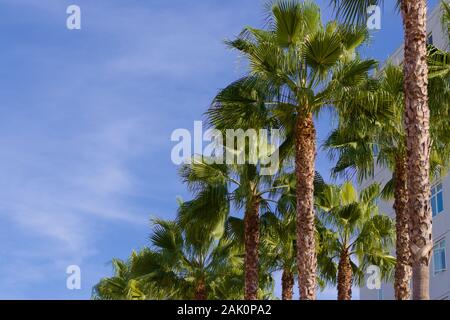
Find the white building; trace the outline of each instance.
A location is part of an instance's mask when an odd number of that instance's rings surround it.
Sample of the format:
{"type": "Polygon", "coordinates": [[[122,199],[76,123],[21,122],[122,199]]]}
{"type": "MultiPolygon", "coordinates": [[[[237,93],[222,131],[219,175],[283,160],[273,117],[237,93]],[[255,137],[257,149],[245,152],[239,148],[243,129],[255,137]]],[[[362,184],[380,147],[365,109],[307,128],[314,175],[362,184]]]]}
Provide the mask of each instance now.
{"type": "MultiPolygon", "coordinates": [[[[432,184],[432,196],[431,200],[433,211],[433,234],[434,246],[430,268],[430,298],[434,300],[450,300],[450,269],[448,271],[450,255],[450,176],[447,176],[432,184]]],[[[450,45],[448,42],[448,37],[442,27],[441,20],[441,10],[439,6],[429,13],[428,20],[428,41],[432,43],[439,48],[449,51],[450,45]]],[[[394,299],[394,293],[393,284],[383,284],[380,290],[370,290],[366,287],[360,288],[360,300],[390,300],[394,299]]],[[[386,183],[392,177],[392,173],[385,169],[381,169],[376,172],[374,180],[381,183],[386,183]]],[[[393,202],[380,202],[380,211],[387,213],[394,218],[393,202]]],[[[391,61],[396,64],[401,64],[403,57],[403,45],[391,57],[391,61]]],[[[367,181],[361,187],[363,188],[375,181],[367,181]]]]}

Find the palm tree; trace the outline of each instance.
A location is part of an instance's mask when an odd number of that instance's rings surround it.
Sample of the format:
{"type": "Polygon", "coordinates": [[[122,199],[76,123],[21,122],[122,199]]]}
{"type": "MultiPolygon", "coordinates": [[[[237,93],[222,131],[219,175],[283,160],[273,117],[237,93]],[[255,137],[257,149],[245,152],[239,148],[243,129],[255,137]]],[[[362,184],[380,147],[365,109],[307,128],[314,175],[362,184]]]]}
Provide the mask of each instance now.
{"type": "MultiPolygon", "coordinates": [[[[272,274],[277,271],[277,262],[271,247],[267,245],[266,238],[267,240],[267,224],[266,217],[270,212],[265,212],[261,217],[261,225],[259,249],[259,257],[258,261],[259,265],[258,271],[259,289],[258,287],[257,297],[262,300],[271,299],[275,298],[273,293],[275,282],[272,274]]],[[[225,238],[230,240],[236,247],[245,252],[245,239],[244,228],[245,220],[234,216],[230,216],[227,220],[226,225],[225,238]]]]}
{"type": "MultiPolygon", "coordinates": [[[[270,211],[266,212],[261,218],[262,228],[262,238],[261,243],[262,255],[269,265],[269,269],[273,272],[282,272],[281,284],[282,286],[282,300],[292,300],[293,294],[293,288],[297,274],[296,255],[296,194],[295,183],[296,179],[294,171],[282,175],[278,180],[279,183],[288,187],[281,190],[274,212],[270,211]]],[[[318,268],[317,281],[321,289],[325,288],[327,283],[330,282],[328,261],[321,258],[328,253],[319,249],[318,252],[318,268]]],[[[326,185],[321,175],[316,172],[314,183],[315,196],[321,193],[326,185]]],[[[322,243],[322,238],[320,232],[316,232],[316,247],[320,247],[322,243]]]]}
{"type": "Polygon", "coordinates": [[[316,149],[316,132],[313,119],[313,114],[318,114],[322,107],[333,103],[333,99],[355,89],[367,73],[375,65],[375,61],[362,61],[354,58],[355,49],[366,40],[367,33],[365,29],[357,27],[350,27],[332,22],[323,27],[321,21],[319,7],[312,3],[287,0],[276,1],[269,9],[267,26],[265,30],[248,27],[234,40],[226,42],[230,47],[238,51],[249,60],[249,70],[247,75],[224,90],[227,94],[219,94],[213,103],[212,112],[222,117],[212,117],[212,124],[222,121],[227,124],[240,123],[239,117],[245,114],[242,107],[249,104],[262,105],[259,109],[258,116],[267,117],[284,132],[286,138],[280,149],[284,159],[291,155],[295,158],[295,165],[297,192],[297,259],[301,300],[316,299],[316,275],[317,263],[315,237],[314,184],[316,149]],[[242,99],[242,92],[246,92],[250,99],[242,99]]]}
{"type": "MultiPolygon", "coordinates": [[[[389,191],[393,191],[394,201],[394,208],[396,215],[396,233],[397,237],[396,248],[397,261],[394,287],[396,298],[400,300],[407,300],[410,296],[410,285],[411,271],[409,243],[409,231],[410,221],[407,206],[408,199],[406,141],[403,117],[403,96],[403,74],[401,68],[391,65],[387,65],[380,74],[376,81],[372,81],[370,91],[363,92],[367,99],[348,99],[345,103],[355,103],[374,104],[379,114],[374,119],[373,114],[369,117],[360,116],[356,125],[353,121],[345,121],[345,117],[341,117],[339,128],[333,132],[325,143],[325,147],[330,149],[332,156],[337,152],[339,156],[336,166],[333,170],[334,174],[357,170],[359,182],[369,177],[373,178],[375,166],[387,168],[393,172],[392,180],[387,183],[384,189],[386,197],[390,195],[389,191]]],[[[436,176],[443,175],[450,159],[450,142],[447,134],[449,122],[448,118],[450,95],[448,82],[441,78],[430,79],[429,91],[434,93],[430,98],[431,120],[431,130],[433,142],[431,153],[431,172],[436,176]]]]}
{"type": "Polygon", "coordinates": [[[269,265],[272,272],[282,272],[282,300],[292,300],[295,278],[297,273],[296,256],[296,211],[295,188],[295,174],[285,174],[282,178],[284,184],[289,186],[289,188],[284,189],[277,202],[276,208],[275,212],[269,211],[264,214],[261,218],[262,226],[262,252],[269,265]]]}
{"type": "Polygon", "coordinates": [[[205,231],[199,232],[198,226],[182,224],[176,221],[155,220],[153,233],[151,237],[151,249],[148,253],[147,259],[142,259],[144,273],[143,277],[154,282],[157,287],[169,294],[167,298],[203,300],[221,298],[216,289],[227,287],[231,296],[236,296],[240,294],[242,286],[229,286],[234,283],[231,279],[239,278],[241,272],[242,260],[240,253],[235,250],[229,241],[223,239],[216,234],[205,231]],[[231,289],[235,290],[234,294],[231,289]]]}
{"type": "Polygon", "coordinates": [[[204,230],[193,224],[185,224],[178,221],[168,221],[157,219],[152,222],[153,226],[153,231],[150,237],[151,243],[150,248],[146,248],[137,253],[133,252],[129,260],[125,262],[117,259],[113,260],[115,276],[103,279],[95,286],[93,296],[97,299],[131,300],[162,299],[204,300],[209,299],[241,299],[243,295],[243,276],[242,267],[243,263],[242,254],[230,241],[221,236],[224,232],[224,225],[213,232],[209,230],[204,230]]]}
{"type": "Polygon", "coordinates": [[[379,194],[379,186],[375,184],[370,186],[361,192],[359,197],[354,187],[347,181],[341,187],[330,185],[324,188],[323,192],[317,198],[316,205],[319,212],[318,228],[322,237],[323,250],[327,252],[328,265],[338,265],[328,269],[334,272],[337,268],[337,275],[331,273],[328,277],[337,279],[338,300],[352,300],[352,284],[361,284],[368,266],[373,265],[380,267],[381,273],[385,279],[389,278],[396,259],[388,254],[393,244],[395,231],[393,221],[385,215],[379,214],[375,202],[379,194]]]}
{"type": "Polygon", "coordinates": [[[245,300],[256,300],[258,296],[259,281],[258,277],[259,261],[260,227],[260,213],[268,210],[270,202],[275,201],[270,199],[273,193],[285,186],[272,184],[274,177],[260,175],[259,166],[247,163],[242,165],[213,164],[205,158],[194,157],[192,163],[181,168],[180,174],[196,197],[193,201],[185,203],[182,208],[184,212],[183,221],[205,228],[213,230],[229,218],[232,205],[237,211],[244,210],[243,229],[245,256],[244,262],[245,280],[245,300]]]}
{"type": "Polygon", "coordinates": [[[143,300],[163,298],[164,294],[157,289],[152,282],[145,281],[141,281],[137,272],[136,267],[138,261],[147,255],[147,253],[144,249],[142,252],[133,252],[129,260],[125,261],[118,259],[113,259],[112,262],[114,273],[113,277],[103,278],[93,289],[93,299],[100,300],[143,300]]]}
{"type": "MultiPolygon", "coordinates": [[[[428,107],[428,94],[427,90],[428,80],[427,51],[427,21],[426,17],[427,7],[426,0],[418,0],[402,1],[398,0],[397,2],[402,14],[404,30],[404,89],[406,142],[407,150],[408,189],[409,193],[408,206],[411,221],[410,236],[410,244],[412,255],[413,281],[413,300],[429,300],[429,266],[432,247],[432,216],[429,201],[430,196],[429,167],[431,141],[429,129],[430,119],[430,111],[428,107]]],[[[381,5],[384,0],[330,0],[336,6],[338,16],[343,17],[350,21],[357,21],[365,23],[367,16],[367,9],[369,5],[381,5]]]]}
{"type": "Polygon", "coordinates": [[[296,256],[295,212],[282,210],[277,214],[269,212],[262,216],[263,231],[262,236],[262,250],[265,256],[270,262],[271,268],[274,272],[278,271],[282,271],[282,300],[292,300],[295,277],[297,273],[296,256]]]}

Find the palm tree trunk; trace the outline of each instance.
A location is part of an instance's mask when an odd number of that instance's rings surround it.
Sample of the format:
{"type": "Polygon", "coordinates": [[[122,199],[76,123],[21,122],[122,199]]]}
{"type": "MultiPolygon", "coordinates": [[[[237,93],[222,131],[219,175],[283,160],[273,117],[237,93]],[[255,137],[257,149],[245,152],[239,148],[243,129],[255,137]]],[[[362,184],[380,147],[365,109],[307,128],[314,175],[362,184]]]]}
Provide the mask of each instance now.
{"type": "Polygon", "coordinates": [[[292,300],[293,294],[294,281],[294,277],[293,273],[290,270],[286,269],[283,271],[282,278],[282,300],[292,300]]]}
{"type": "Polygon", "coordinates": [[[207,300],[207,295],[205,282],[202,278],[197,284],[195,294],[195,300],[201,301],[206,300],[207,300]]]}
{"type": "Polygon", "coordinates": [[[395,271],[395,280],[394,284],[395,292],[395,296],[397,300],[410,300],[410,283],[412,271],[411,268],[411,262],[409,230],[410,218],[409,220],[408,205],[407,174],[407,161],[405,156],[399,155],[396,159],[394,176],[395,184],[395,193],[394,208],[396,215],[396,255],[397,259],[395,271]]]}
{"type": "Polygon", "coordinates": [[[337,286],[338,292],[338,300],[352,300],[352,269],[347,249],[341,253],[338,268],[338,282],[337,286]]]}
{"type": "Polygon", "coordinates": [[[316,131],[314,125],[312,113],[306,117],[298,116],[296,128],[296,158],[295,162],[296,178],[297,206],[297,259],[299,279],[300,300],[316,300],[316,275],[317,263],[315,239],[315,224],[314,201],[314,184],[316,149],[316,131]]]}
{"type": "Polygon", "coordinates": [[[409,211],[411,220],[410,234],[413,274],[413,300],[429,300],[429,266],[432,247],[432,217],[429,199],[430,195],[429,170],[430,146],[429,124],[430,118],[430,112],[428,106],[428,94],[427,89],[428,77],[426,41],[427,37],[426,22],[426,0],[402,1],[401,7],[405,33],[405,57],[404,61],[405,87],[405,119],[407,140],[408,170],[409,211]]]}
{"type": "Polygon", "coordinates": [[[259,261],[258,257],[259,253],[260,224],[259,217],[259,201],[253,201],[253,203],[249,205],[246,211],[244,219],[245,255],[245,300],[257,300],[257,293],[259,285],[258,274],[258,265],[259,261]]]}

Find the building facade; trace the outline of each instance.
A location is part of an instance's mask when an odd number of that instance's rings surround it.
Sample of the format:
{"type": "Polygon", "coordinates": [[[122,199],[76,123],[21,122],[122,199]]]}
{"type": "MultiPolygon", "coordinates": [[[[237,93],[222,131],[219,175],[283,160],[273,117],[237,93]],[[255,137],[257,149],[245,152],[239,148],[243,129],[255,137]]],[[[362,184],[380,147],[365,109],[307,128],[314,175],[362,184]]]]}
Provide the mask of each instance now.
{"type": "MultiPolygon", "coordinates": [[[[431,203],[433,214],[433,235],[434,245],[430,267],[430,298],[434,300],[450,300],[450,272],[449,268],[450,250],[450,175],[435,181],[432,185],[432,190],[431,203]]],[[[450,47],[448,36],[442,27],[441,19],[443,14],[439,5],[429,13],[428,20],[428,41],[439,48],[449,51],[450,47]]],[[[394,300],[394,291],[392,283],[383,283],[380,289],[370,289],[366,286],[360,288],[360,300],[394,300]]],[[[391,179],[392,173],[385,169],[377,169],[373,180],[364,182],[361,186],[361,189],[375,182],[385,183],[391,179]]],[[[380,211],[389,215],[394,218],[393,202],[379,202],[380,211]]],[[[395,64],[400,65],[403,60],[403,45],[391,56],[390,61],[395,64]]]]}

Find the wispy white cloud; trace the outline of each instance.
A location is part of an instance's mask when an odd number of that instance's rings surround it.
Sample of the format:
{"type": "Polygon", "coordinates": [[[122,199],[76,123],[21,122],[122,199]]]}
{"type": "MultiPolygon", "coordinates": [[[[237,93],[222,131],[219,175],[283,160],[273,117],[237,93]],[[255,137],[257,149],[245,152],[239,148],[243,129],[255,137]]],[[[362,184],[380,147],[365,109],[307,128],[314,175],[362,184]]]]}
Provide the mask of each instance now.
{"type": "MultiPolygon", "coordinates": [[[[133,168],[136,161],[145,166],[154,166],[155,157],[164,158],[160,151],[170,143],[168,133],[160,131],[167,123],[168,115],[142,102],[159,92],[146,92],[141,83],[132,91],[121,77],[123,73],[134,73],[132,66],[124,66],[124,70],[110,68],[110,62],[116,59],[113,53],[67,58],[66,50],[45,39],[41,45],[37,40],[23,41],[19,38],[7,56],[9,64],[17,67],[6,72],[6,78],[21,78],[15,85],[10,81],[4,85],[11,89],[2,98],[2,108],[9,111],[3,113],[0,122],[0,171],[2,175],[0,182],[0,218],[5,239],[0,270],[6,276],[0,282],[1,298],[14,297],[40,297],[43,293],[39,288],[53,286],[52,292],[48,292],[46,297],[58,297],[65,289],[65,267],[69,264],[80,264],[87,273],[87,282],[83,297],[89,296],[91,286],[105,270],[105,263],[120,252],[113,250],[115,246],[123,247],[130,235],[123,231],[139,227],[146,228],[150,214],[158,212],[146,206],[145,195],[158,189],[144,189],[143,178],[133,168]],[[106,247],[102,242],[109,242],[106,255],[98,246],[106,247]],[[22,80],[33,79],[33,84],[22,80]],[[116,230],[123,234],[110,234],[116,230]],[[17,88],[24,90],[21,94],[17,88]]],[[[114,28],[116,38],[108,40],[108,45],[123,52],[123,57],[135,50],[145,51],[139,44],[138,33],[122,33],[114,28]],[[126,47],[125,37],[134,45],[126,47]]],[[[21,10],[34,10],[35,16],[50,16],[53,21],[64,20],[64,14],[59,17],[61,6],[50,6],[48,1],[42,1],[40,8],[35,8],[36,2],[17,1],[21,10]]],[[[104,36],[105,27],[91,22],[89,37],[95,39],[104,36]]],[[[86,16],[100,14],[101,8],[85,2],[86,16]]],[[[127,16],[126,22],[133,21],[133,16],[127,16]]],[[[145,242],[145,232],[138,237],[145,242]]],[[[153,195],[154,199],[161,200],[161,196],[153,195]]],[[[172,169],[167,155],[168,168],[172,169]]],[[[145,60],[143,53],[139,63],[145,60]]]]}
{"type": "Polygon", "coordinates": [[[132,248],[145,242],[149,215],[169,215],[176,210],[175,196],[185,192],[176,175],[176,168],[170,161],[170,131],[180,127],[191,128],[193,120],[199,119],[218,88],[237,78],[233,66],[235,55],[226,50],[221,41],[237,34],[245,24],[259,23],[262,19],[257,7],[266,1],[243,0],[238,2],[210,1],[75,1],[82,9],[82,31],[71,31],[65,29],[66,7],[74,1],[40,0],[3,0],[0,4],[4,17],[0,23],[9,26],[0,30],[0,35],[6,42],[2,51],[0,118],[0,233],[2,262],[0,272],[9,276],[0,280],[0,291],[27,297],[35,297],[45,291],[50,298],[66,297],[64,275],[66,264],[81,264],[88,280],[86,289],[80,297],[89,298],[91,285],[108,269],[104,264],[116,255],[126,256],[132,248]]]}
{"type": "MultiPolygon", "coordinates": [[[[15,291],[21,288],[30,294],[33,287],[42,283],[50,283],[54,277],[60,278],[60,288],[64,288],[65,267],[70,264],[78,264],[87,268],[86,262],[99,254],[98,242],[106,232],[101,226],[119,222],[134,225],[146,225],[149,212],[127,203],[127,197],[133,194],[135,187],[135,178],[127,165],[127,161],[139,155],[139,149],[132,141],[143,131],[138,121],[124,119],[119,123],[113,122],[100,125],[92,130],[86,128],[82,134],[74,134],[41,138],[37,132],[34,139],[27,139],[32,132],[21,137],[7,141],[1,139],[3,148],[0,152],[0,169],[3,178],[0,182],[0,219],[4,221],[3,228],[10,224],[17,231],[13,236],[15,240],[11,251],[4,252],[0,270],[6,277],[0,284],[3,293],[8,287],[15,291]],[[12,255],[22,241],[30,241],[20,256],[12,255]]],[[[103,258],[102,264],[113,257],[103,258]]],[[[120,237],[114,239],[120,241],[120,237]]],[[[17,297],[21,297],[19,291],[17,297]]]]}
{"type": "MultiPolygon", "coordinates": [[[[112,136],[109,132],[91,133],[88,141],[84,141],[81,136],[77,138],[78,142],[52,141],[45,151],[51,154],[59,152],[66,154],[63,159],[43,157],[39,152],[23,149],[11,153],[6,150],[1,151],[0,168],[14,163],[15,169],[12,173],[5,172],[0,195],[0,215],[4,215],[14,222],[26,227],[33,233],[39,233],[60,240],[72,251],[85,252],[86,242],[91,228],[86,227],[89,223],[89,216],[120,220],[133,223],[142,223],[143,216],[134,215],[126,209],[126,205],[121,202],[121,195],[132,193],[133,185],[132,178],[125,164],[128,155],[125,141],[131,130],[138,128],[116,126],[112,136]],[[24,163],[22,159],[27,159],[24,163]]],[[[45,142],[34,140],[33,144],[37,143],[45,149],[45,142]]]]}

